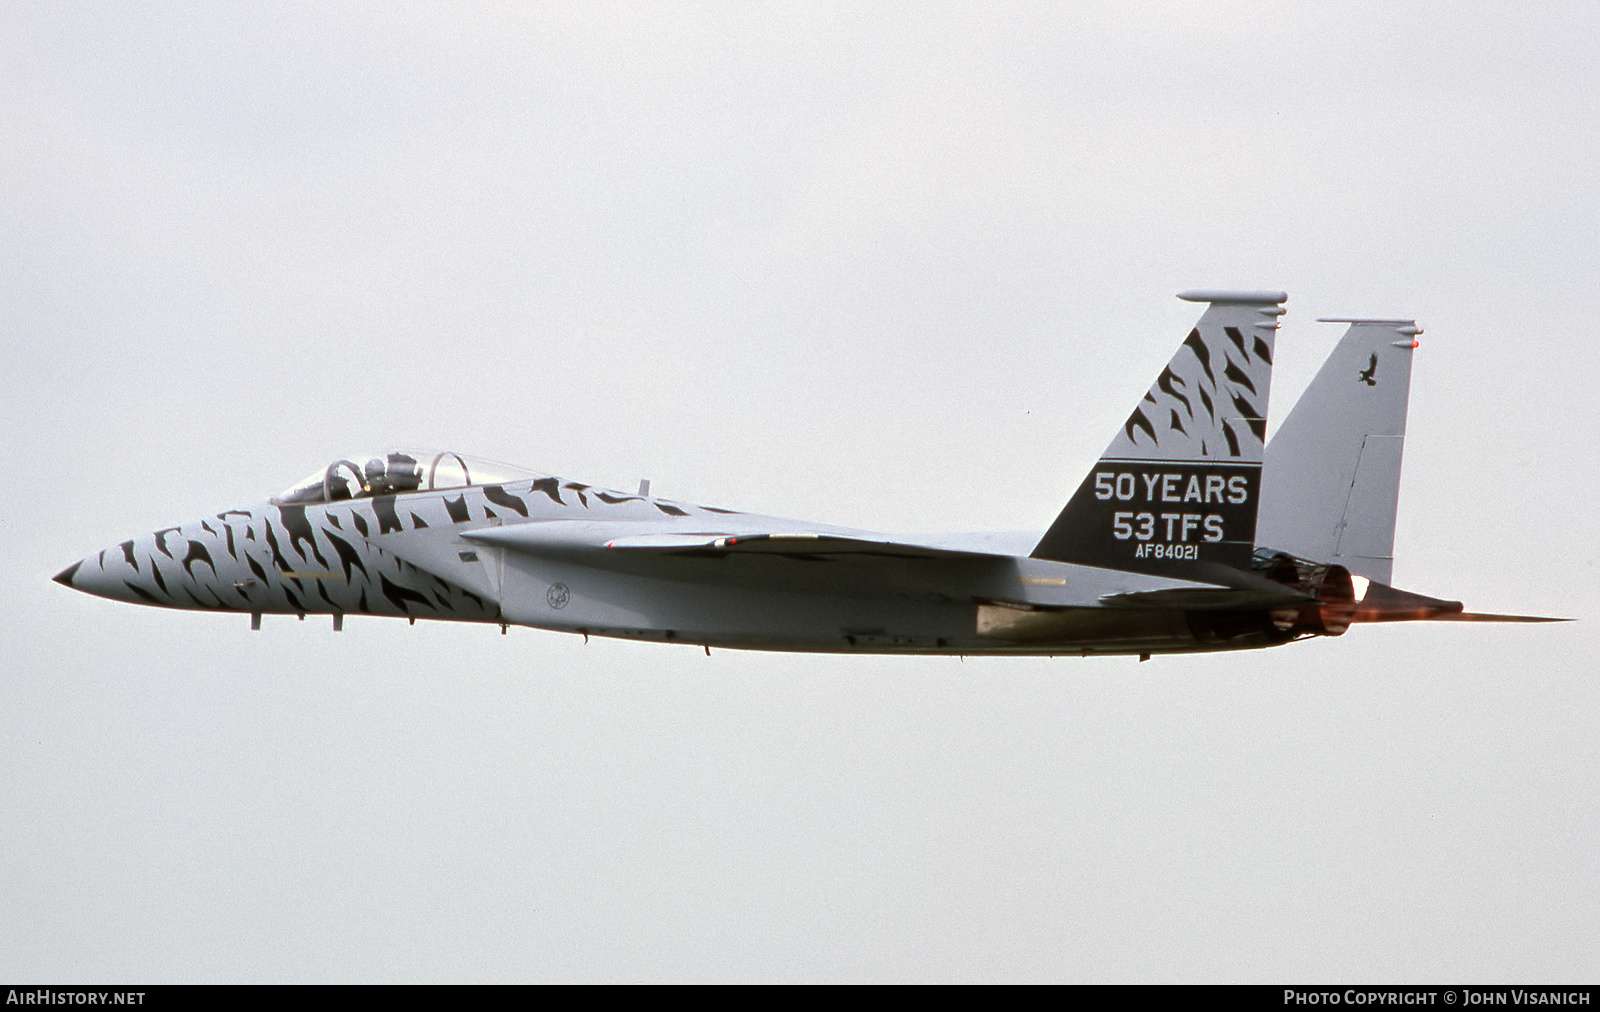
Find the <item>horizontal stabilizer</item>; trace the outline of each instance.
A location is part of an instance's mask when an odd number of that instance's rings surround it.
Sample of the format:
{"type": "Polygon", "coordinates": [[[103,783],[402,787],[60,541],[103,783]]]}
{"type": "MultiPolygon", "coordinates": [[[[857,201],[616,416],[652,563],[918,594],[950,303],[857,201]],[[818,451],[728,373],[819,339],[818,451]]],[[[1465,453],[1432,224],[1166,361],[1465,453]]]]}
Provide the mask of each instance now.
{"type": "Polygon", "coordinates": [[[1400,590],[1375,581],[1369,583],[1353,618],[1353,622],[1383,622],[1424,620],[1462,613],[1463,602],[1438,599],[1400,590]]]}
{"type": "Polygon", "coordinates": [[[1575,621],[1575,619],[1560,617],[1554,617],[1461,612],[1430,617],[1429,621],[1477,622],[1512,623],[1542,623],[1575,621]]]}
{"type": "Polygon", "coordinates": [[[1466,622],[1550,622],[1573,621],[1565,618],[1464,612],[1462,602],[1437,599],[1397,589],[1374,581],[1368,587],[1353,617],[1353,622],[1443,621],[1466,622]]]}

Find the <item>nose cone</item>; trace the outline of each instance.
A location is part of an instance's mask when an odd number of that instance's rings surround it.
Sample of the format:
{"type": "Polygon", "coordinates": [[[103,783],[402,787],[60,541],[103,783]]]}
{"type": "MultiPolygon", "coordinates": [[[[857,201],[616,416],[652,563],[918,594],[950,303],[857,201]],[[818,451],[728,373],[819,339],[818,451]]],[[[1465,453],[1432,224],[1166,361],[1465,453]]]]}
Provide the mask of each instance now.
{"type": "Polygon", "coordinates": [[[125,556],[129,554],[115,547],[86,558],[68,567],[53,577],[54,582],[93,595],[125,602],[147,604],[167,604],[155,595],[141,587],[137,578],[140,574],[125,556]]]}
{"type": "MultiPolygon", "coordinates": [[[[248,560],[231,527],[215,518],[160,530],[125,541],[90,556],[57,574],[55,581],[76,590],[117,601],[162,607],[237,610],[249,607],[251,600],[245,588],[251,575],[243,570],[248,560]],[[221,530],[211,524],[221,522],[221,530]]],[[[247,530],[244,537],[255,540],[247,530]]]]}
{"type": "Polygon", "coordinates": [[[54,582],[70,587],[73,587],[73,577],[83,564],[81,560],[68,567],[53,577],[54,582]]]}

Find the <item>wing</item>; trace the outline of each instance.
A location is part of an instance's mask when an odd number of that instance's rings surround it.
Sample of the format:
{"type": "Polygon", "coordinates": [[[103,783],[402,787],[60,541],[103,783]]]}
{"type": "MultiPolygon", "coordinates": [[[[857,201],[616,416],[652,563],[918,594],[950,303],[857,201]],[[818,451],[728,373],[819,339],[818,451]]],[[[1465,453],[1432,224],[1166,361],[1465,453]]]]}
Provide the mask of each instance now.
{"type": "MultiPolygon", "coordinates": [[[[655,522],[544,521],[478,529],[460,534],[464,541],[506,553],[506,563],[538,567],[543,559],[688,584],[713,583],[822,594],[931,597],[949,601],[1002,600],[1040,606],[1155,608],[1173,606],[1156,598],[1140,599],[1141,593],[1215,591],[1228,603],[1211,594],[1201,594],[1207,607],[1239,606],[1235,581],[1252,591],[1263,589],[1247,574],[1235,574],[1228,587],[1016,556],[1002,538],[984,539],[962,536],[910,538],[839,528],[796,529],[796,522],[743,514],[735,518],[694,517],[655,522]]],[[[1279,599],[1284,588],[1266,584],[1279,599]]]]}
{"type": "Polygon", "coordinates": [[[864,597],[903,596],[952,600],[969,596],[973,587],[996,588],[1016,583],[1006,578],[1016,567],[1013,556],[917,543],[867,532],[838,529],[795,529],[794,522],[744,515],[734,518],[689,517],[656,522],[543,521],[477,529],[460,535],[467,542],[503,552],[506,568],[540,573],[549,565],[577,565],[685,586],[710,585],[742,587],[760,593],[782,592],[864,597]]]}
{"type": "Polygon", "coordinates": [[[826,530],[786,531],[767,529],[685,529],[681,524],[599,523],[584,521],[549,521],[463,532],[463,539],[534,555],[595,555],[602,552],[639,556],[688,556],[692,557],[775,556],[828,558],[963,559],[1001,559],[1009,556],[978,550],[962,550],[862,534],[826,530]]]}

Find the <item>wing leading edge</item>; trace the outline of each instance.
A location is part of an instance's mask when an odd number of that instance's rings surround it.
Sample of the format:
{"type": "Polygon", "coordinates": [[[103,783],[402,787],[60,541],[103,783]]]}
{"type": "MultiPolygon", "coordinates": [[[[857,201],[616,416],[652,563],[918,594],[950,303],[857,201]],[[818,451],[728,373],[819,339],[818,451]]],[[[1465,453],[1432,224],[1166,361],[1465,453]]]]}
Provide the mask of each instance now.
{"type": "Polygon", "coordinates": [[[748,555],[873,556],[918,559],[998,559],[1008,557],[996,553],[945,548],[885,538],[826,531],[736,530],[689,530],[671,528],[640,531],[639,523],[599,524],[582,521],[549,521],[504,527],[485,528],[461,534],[466,539],[534,555],[605,552],[652,554],[705,553],[748,555]]]}

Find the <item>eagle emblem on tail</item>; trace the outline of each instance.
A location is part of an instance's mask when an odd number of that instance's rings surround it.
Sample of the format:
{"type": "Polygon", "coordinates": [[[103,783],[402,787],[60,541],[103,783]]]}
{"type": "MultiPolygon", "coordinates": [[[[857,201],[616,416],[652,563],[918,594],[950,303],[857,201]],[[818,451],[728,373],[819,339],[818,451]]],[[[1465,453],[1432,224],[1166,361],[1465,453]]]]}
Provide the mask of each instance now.
{"type": "Polygon", "coordinates": [[[1376,386],[1375,376],[1378,363],[1376,352],[1370,355],[1368,368],[1359,372],[1359,381],[1364,383],[1370,387],[1376,386]]]}

